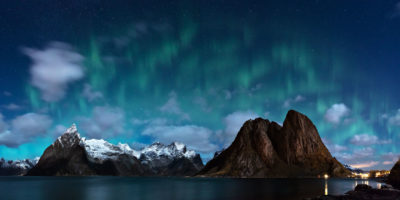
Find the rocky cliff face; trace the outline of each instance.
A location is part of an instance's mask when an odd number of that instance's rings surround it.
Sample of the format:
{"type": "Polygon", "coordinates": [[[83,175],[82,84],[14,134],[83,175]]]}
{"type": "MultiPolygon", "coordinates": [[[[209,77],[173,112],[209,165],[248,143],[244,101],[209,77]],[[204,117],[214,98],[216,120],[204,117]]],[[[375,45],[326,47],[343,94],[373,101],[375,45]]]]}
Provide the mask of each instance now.
{"type": "Polygon", "coordinates": [[[139,176],[153,176],[192,175],[199,171],[203,165],[199,155],[193,151],[187,150],[185,145],[178,143],[173,143],[167,146],[159,143],[150,146],[140,151],[135,151],[125,144],[114,145],[103,140],[81,138],[77,130],[75,125],[73,125],[49,147],[44,152],[36,166],[29,170],[27,175],[38,176],[63,176],[74,175],[78,176],[95,175],[139,176]]]}
{"type": "Polygon", "coordinates": [[[214,158],[200,171],[198,175],[203,176],[220,176],[243,177],[314,177],[326,175],[341,177],[349,175],[350,172],[339,163],[336,159],[332,157],[328,150],[323,143],[313,123],[304,115],[291,109],[287,114],[284,123],[282,127],[277,123],[259,118],[245,122],[234,141],[229,147],[214,158]]]}
{"type": "Polygon", "coordinates": [[[393,166],[387,179],[387,182],[397,188],[400,188],[400,160],[396,162],[394,166],[393,166]]]}

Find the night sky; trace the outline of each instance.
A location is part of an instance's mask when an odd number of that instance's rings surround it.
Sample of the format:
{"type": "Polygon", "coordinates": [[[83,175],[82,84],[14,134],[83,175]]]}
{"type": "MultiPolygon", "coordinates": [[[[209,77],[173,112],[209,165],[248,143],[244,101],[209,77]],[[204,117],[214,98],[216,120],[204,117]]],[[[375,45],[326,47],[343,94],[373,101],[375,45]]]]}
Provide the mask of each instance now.
{"type": "Polygon", "coordinates": [[[173,141],[179,141],[201,153],[203,160],[208,161],[216,151],[230,145],[244,121],[260,117],[282,123],[288,110],[294,109],[305,114],[313,121],[330,152],[343,163],[367,169],[390,169],[400,154],[400,1],[382,0],[328,0],[230,1],[215,0],[147,1],[93,0],[71,1],[0,1],[0,156],[9,159],[33,158],[40,155],[71,123],[76,123],[81,134],[90,138],[103,138],[115,144],[122,141],[137,149],[156,141],[168,144],[173,141]]]}

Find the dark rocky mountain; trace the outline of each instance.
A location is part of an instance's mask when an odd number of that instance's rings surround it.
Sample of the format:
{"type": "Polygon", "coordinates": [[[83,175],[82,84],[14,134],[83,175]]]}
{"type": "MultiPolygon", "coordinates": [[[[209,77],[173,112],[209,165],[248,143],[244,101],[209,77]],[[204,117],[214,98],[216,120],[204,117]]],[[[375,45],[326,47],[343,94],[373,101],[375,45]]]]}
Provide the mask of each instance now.
{"type": "Polygon", "coordinates": [[[387,182],[397,188],[400,188],[400,160],[396,162],[394,166],[393,166],[387,179],[387,182]]]}
{"type": "Polygon", "coordinates": [[[207,163],[205,167],[198,173],[198,176],[210,176],[217,177],[221,176],[232,177],[316,177],[326,175],[337,177],[343,177],[351,174],[346,168],[333,157],[323,143],[315,126],[306,116],[293,110],[288,112],[282,127],[276,123],[260,118],[246,121],[240,130],[232,144],[229,147],[207,163]]]}
{"type": "Polygon", "coordinates": [[[38,161],[39,158],[35,159],[15,160],[4,160],[2,157],[0,160],[0,176],[20,176],[24,175],[34,166],[35,166],[38,161]]]}
{"type": "Polygon", "coordinates": [[[167,146],[159,143],[156,143],[140,151],[135,151],[125,144],[114,145],[103,140],[81,138],[74,124],[69,129],[50,146],[44,152],[39,161],[27,174],[31,176],[70,176],[105,175],[128,176],[183,176],[192,175],[199,171],[203,165],[200,156],[193,151],[187,150],[185,145],[176,142],[167,146]]]}

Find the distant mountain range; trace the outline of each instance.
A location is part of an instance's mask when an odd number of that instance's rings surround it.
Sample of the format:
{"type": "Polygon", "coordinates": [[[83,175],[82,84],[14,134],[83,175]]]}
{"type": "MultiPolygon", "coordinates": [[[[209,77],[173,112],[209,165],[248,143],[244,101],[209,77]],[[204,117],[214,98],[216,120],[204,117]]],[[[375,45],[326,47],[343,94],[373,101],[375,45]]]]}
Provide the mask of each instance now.
{"type": "Polygon", "coordinates": [[[349,165],[345,164],[343,166],[350,171],[356,173],[364,173],[367,172],[359,168],[354,168],[349,165]]]}
{"type": "Polygon", "coordinates": [[[199,154],[187,148],[184,144],[176,142],[166,145],[159,143],[152,144],[139,151],[132,149],[126,144],[114,145],[102,139],[88,139],[81,137],[75,125],[71,126],[46,149],[39,160],[11,161],[0,160],[0,173],[7,175],[52,176],[76,176],[99,175],[134,176],[186,176],[227,177],[322,177],[326,175],[336,177],[344,177],[350,175],[351,168],[347,168],[333,158],[323,143],[314,124],[305,115],[290,109],[282,126],[274,122],[259,118],[245,122],[231,145],[226,149],[216,152],[213,158],[204,166],[199,154]]]}
{"type": "Polygon", "coordinates": [[[188,150],[184,144],[175,142],[169,145],[164,145],[160,143],[155,143],[147,147],[140,151],[133,150],[127,144],[121,144],[115,145],[103,140],[81,138],[75,125],[73,125],[51,145],[45,151],[36,165],[28,171],[27,175],[34,176],[64,176],[69,175],[76,176],[99,175],[136,176],[188,176],[193,175],[201,169],[203,165],[200,155],[191,150],[188,150]]]}
{"type": "Polygon", "coordinates": [[[240,130],[233,143],[225,150],[215,155],[198,174],[198,176],[227,177],[257,177],[261,178],[268,177],[324,177],[325,175],[337,177],[347,177],[351,172],[347,169],[332,156],[322,141],[316,128],[309,118],[302,114],[291,109],[287,114],[282,127],[276,123],[260,118],[246,121],[240,130]]]}
{"type": "Polygon", "coordinates": [[[0,176],[21,176],[26,174],[32,167],[36,165],[39,159],[39,158],[34,159],[16,160],[15,161],[9,160],[4,160],[2,157],[0,160],[0,176]]]}

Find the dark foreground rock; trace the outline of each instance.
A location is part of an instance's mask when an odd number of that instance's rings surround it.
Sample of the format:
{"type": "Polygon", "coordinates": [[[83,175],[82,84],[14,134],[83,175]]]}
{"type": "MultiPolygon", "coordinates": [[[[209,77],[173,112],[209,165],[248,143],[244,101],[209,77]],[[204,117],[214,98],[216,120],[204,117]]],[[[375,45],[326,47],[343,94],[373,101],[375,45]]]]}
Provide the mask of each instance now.
{"type": "Polygon", "coordinates": [[[394,166],[393,166],[387,179],[387,182],[397,188],[400,188],[400,160],[396,162],[394,166]]]}
{"type": "Polygon", "coordinates": [[[309,200],[399,200],[400,198],[400,191],[395,189],[392,189],[390,186],[386,187],[382,187],[382,189],[375,189],[370,186],[364,184],[360,184],[356,186],[356,188],[352,191],[347,192],[343,195],[329,195],[306,199],[309,200]]]}
{"type": "Polygon", "coordinates": [[[218,154],[211,160],[207,164],[198,174],[198,176],[229,177],[258,177],[262,178],[269,177],[320,177],[326,174],[335,177],[344,177],[350,174],[348,170],[332,156],[322,141],[316,128],[309,118],[302,114],[293,110],[288,112],[282,127],[276,123],[260,118],[246,121],[240,130],[232,144],[225,150],[218,154]]]}

